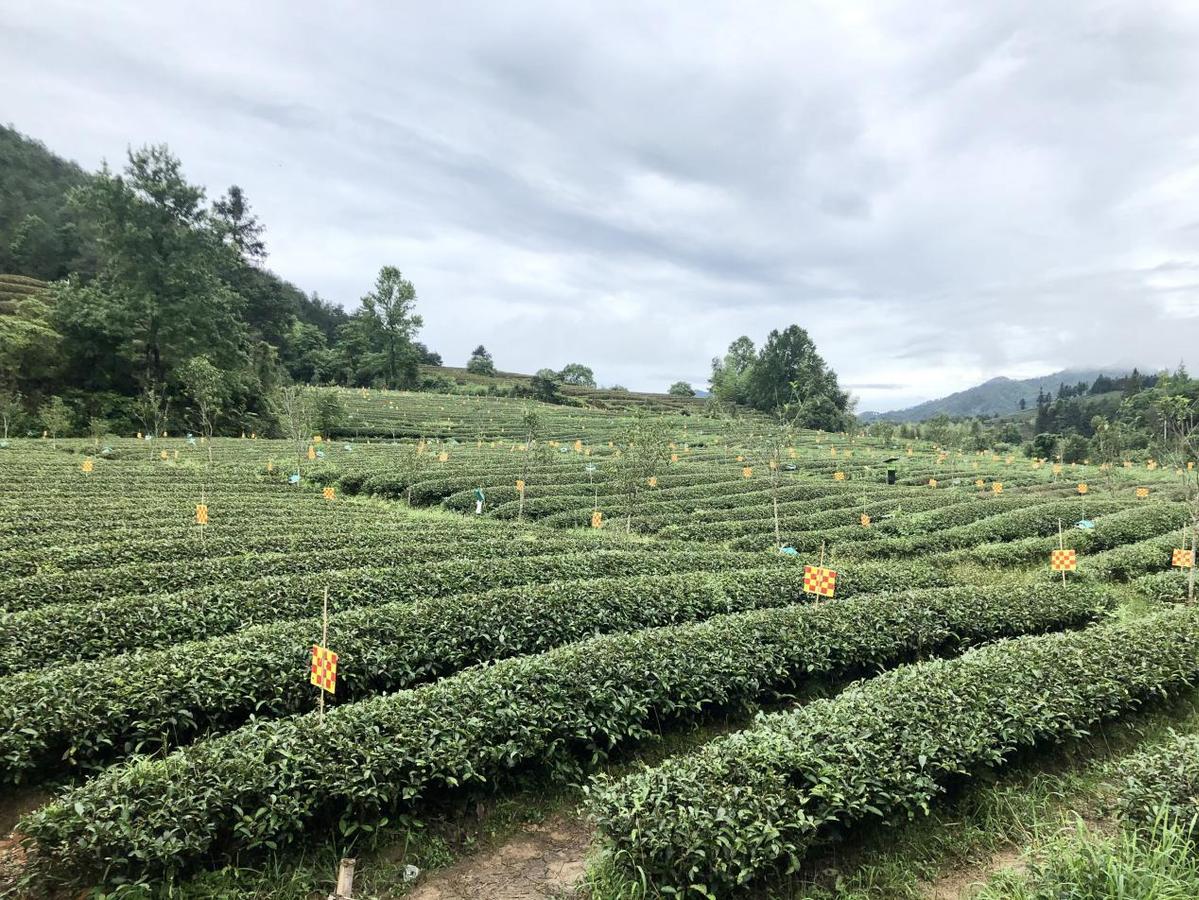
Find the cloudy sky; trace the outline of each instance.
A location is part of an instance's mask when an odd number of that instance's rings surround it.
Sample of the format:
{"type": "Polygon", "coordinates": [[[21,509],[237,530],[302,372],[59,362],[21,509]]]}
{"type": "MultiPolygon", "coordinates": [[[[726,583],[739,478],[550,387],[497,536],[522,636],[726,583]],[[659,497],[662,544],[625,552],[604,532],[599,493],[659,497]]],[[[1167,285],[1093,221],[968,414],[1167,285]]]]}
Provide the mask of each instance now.
{"type": "Polygon", "coordinates": [[[759,342],[771,328],[802,324],[866,410],[895,408],[1002,374],[1025,377],[1073,365],[1172,365],[1199,347],[1199,2],[970,0],[726,2],[271,2],[205,3],[0,0],[0,118],[89,168],[121,161],[127,146],[166,141],[213,196],[238,182],[267,227],[270,268],[302,287],[352,308],[382,264],[397,264],[416,285],[428,344],[458,366],[483,341],[503,369],[523,371],[580,360],[603,382],[659,391],[678,378],[705,384],[710,359],[741,333],[759,342]]]}

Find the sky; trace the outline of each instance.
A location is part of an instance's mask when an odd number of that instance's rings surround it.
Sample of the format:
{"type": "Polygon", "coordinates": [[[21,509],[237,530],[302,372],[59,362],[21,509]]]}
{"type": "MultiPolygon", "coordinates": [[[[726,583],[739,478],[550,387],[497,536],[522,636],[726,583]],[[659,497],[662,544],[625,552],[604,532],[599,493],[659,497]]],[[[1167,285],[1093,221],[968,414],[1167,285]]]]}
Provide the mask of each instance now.
{"type": "Polygon", "coordinates": [[[704,387],[712,358],[743,333],[760,345],[769,330],[799,323],[865,410],[892,410],[1000,375],[1028,377],[1072,366],[1173,366],[1199,347],[1199,3],[984,0],[676,2],[307,2],[199,3],[0,0],[0,118],[88,168],[122,163],[127,147],[166,142],[211,197],[238,183],[267,229],[268,267],[305,290],[354,309],[382,265],[396,264],[416,286],[425,342],[455,366],[483,342],[502,370],[527,372],[577,361],[593,367],[600,384],[660,391],[679,378],[704,387]]]}

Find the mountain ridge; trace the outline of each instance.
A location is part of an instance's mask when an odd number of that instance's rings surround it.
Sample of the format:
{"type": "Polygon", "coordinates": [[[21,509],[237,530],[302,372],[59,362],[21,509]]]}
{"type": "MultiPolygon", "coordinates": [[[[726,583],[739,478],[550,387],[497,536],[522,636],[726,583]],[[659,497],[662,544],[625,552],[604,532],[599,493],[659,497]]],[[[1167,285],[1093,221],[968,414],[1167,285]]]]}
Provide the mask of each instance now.
{"type": "MultiPolygon", "coordinates": [[[[899,422],[920,422],[943,414],[953,417],[963,417],[1008,414],[1018,411],[1020,399],[1025,400],[1027,406],[1034,406],[1040,389],[1054,394],[1061,384],[1074,385],[1080,382],[1093,383],[1101,374],[1113,378],[1121,378],[1133,370],[1133,366],[1107,366],[1099,368],[1070,368],[1040,376],[1017,380],[1001,374],[972,387],[897,410],[881,412],[868,411],[859,414],[858,418],[865,422],[884,420],[899,422]]],[[[1140,369],[1144,372],[1156,371],[1151,369],[1140,369]]]]}

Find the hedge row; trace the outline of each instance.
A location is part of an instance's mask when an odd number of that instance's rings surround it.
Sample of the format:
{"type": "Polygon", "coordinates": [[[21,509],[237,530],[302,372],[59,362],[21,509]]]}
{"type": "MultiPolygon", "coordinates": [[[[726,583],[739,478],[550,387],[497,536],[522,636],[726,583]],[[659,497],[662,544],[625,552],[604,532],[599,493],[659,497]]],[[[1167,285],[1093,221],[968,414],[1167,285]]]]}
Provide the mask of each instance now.
{"type": "Polygon", "coordinates": [[[1128,506],[1128,501],[1092,498],[1083,503],[1080,499],[1051,501],[1009,511],[966,525],[939,530],[931,533],[847,544],[844,549],[844,555],[880,557],[942,552],[989,541],[1058,534],[1059,521],[1064,524],[1076,521],[1084,516],[1099,516],[1115,512],[1128,506]]]}
{"type": "Polygon", "coordinates": [[[619,781],[601,780],[589,806],[617,871],[661,890],[699,898],[720,895],[781,866],[794,869],[813,844],[830,831],[866,819],[903,820],[925,811],[949,780],[985,766],[999,766],[1017,749],[1085,734],[1098,721],[1124,713],[1150,699],[1183,688],[1199,677],[1199,609],[1176,609],[1134,622],[1103,626],[1076,633],[1033,637],[992,645],[955,660],[932,662],[899,669],[792,712],[763,717],[755,727],[619,781]]]}
{"type": "Polygon", "coordinates": [[[188,561],[127,564],[108,568],[46,573],[9,580],[0,591],[0,605],[12,612],[54,604],[90,602],[131,594],[172,592],[225,582],[245,583],[258,578],[364,567],[397,566],[451,559],[496,559],[524,553],[576,552],[584,548],[580,540],[554,532],[519,535],[508,530],[477,528],[465,540],[462,532],[442,533],[426,529],[390,533],[386,540],[376,540],[370,532],[363,533],[356,545],[329,550],[304,550],[288,553],[254,553],[188,561]]]}
{"type": "MultiPolygon", "coordinates": [[[[186,743],[205,730],[227,730],[253,717],[274,717],[311,709],[314,695],[305,675],[309,647],[321,639],[320,619],[303,619],[255,627],[224,638],[180,644],[167,649],[13,675],[0,682],[0,780],[27,780],[32,770],[46,772],[61,768],[92,768],[112,758],[186,743]]],[[[718,614],[804,602],[802,565],[795,564],[711,574],[693,573],[552,583],[348,611],[330,619],[328,644],[339,653],[338,703],[405,688],[481,662],[537,652],[597,634],[702,620],[718,614]]],[[[943,584],[943,577],[929,566],[884,567],[867,564],[841,574],[839,596],[943,584]]]]}
{"type": "MultiPolygon", "coordinates": [[[[1065,522],[1067,545],[1076,549],[1081,553],[1095,553],[1142,541],[1148,536],[1158,536],[1176,529],[1188,519],[1188,512],[1180,504],[1160,503],[1148,503],[1094,519],[1094,530],[1078,530],[1073,522],[1065,522]]],[[[1032,537],[1006,542],[981,544],[972,548],[956,551],[951,554],[955,560],[969,560],[992,566],[1003,566],[1043,560],[1058,544],[1057,535],[1044,537],[1032,537]]]]}
{"type": "Polygon", "coordinates": [[[325,823],[363,824],[447,788],[493,780],[516,767],[573,765],[600,759],[619,741],[645,737],[660,720],[698,714],[708,707],[744,704],[774,689],[787,689],[812,676],[855,672],[934,651],[953,652],[967,643],[1085,623],[1103,601],[1101,593],[1079,586],[1066,591],[1042,589],[1015,596],[1001,589],[954,588],[739,613],[700,623],[605,636],[467,671],[425,686],[334,708],[319,727],[315,715],[260,722],[158,758],[117,765],[22,820],[19,829],[32,841],[35,861],[65,877],[114,879],[173,870],[293,843],[325,823]]]}
{"type": "Polygon", "coordinates": [[[1134,754],[1122,762],[1118,770],[1119,780],[1118,807],[1124,819],[1138,828],[1151,829],[1159,822],[1161,813],[1176,825],[1199,832],[1199,734],[1173,735],[1165,744],[1134,754]]]}
{"type": "MultiPolygon", "coordinates": [[[[323,590],[330,589],[330,612],[516,585],[624,574],[667,574],[686,571],[717,571],[743,567],[759,560],[738,553],[704,550],[649,553],[639,549],[521,556],[502,559],[451,560],[398,568],[357,568],[264,578],[242,584],[231,583],[170,594],[121,597],[90,604],[61,604],[0,616],[0,675],[110,656],[138,649],[164,648],[181,642],[229,634],[257,624],[311,616],[321,606],[323,590]]],[[[787,565],[788,560],[762,555],[761,564],[787,565]]]]}

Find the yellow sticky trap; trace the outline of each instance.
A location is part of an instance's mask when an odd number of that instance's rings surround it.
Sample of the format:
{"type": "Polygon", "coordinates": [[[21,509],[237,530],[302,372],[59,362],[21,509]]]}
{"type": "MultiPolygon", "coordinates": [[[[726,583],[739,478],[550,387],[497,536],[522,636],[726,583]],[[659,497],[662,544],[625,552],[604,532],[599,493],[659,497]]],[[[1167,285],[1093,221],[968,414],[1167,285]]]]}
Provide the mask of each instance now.
{"type": "Polygon", "coordinates": [[[310,683],[331,694],[335,693],[337,673],[338,654],[315,644],[312,648],[310,675],[310,683]]]}
{"type": "Polygon", "coordinates": [[[331,486],[326,486],[322,492],[323,498],[327,501],[333,501],[335,498],[335,488],[331,486]]]}
{"type": "Polygon", "coordinates": [[[833,476],[835,481],[844,481],[846,477],[844,471],[836,471],[833,476]]]}
{"type": "Polygon", "coordinates": [[[752,467],[748,466],[744,466],[742,472],[743,478],[748,479],[752,477],[753,473],[752,467]]]}
{"type": "Polygon", "coordinates": [[[931,488],[936,488],[938,484],[937,480],[934,478],[930,478],[928,481],[928,486],[933,487],[931,488]]]}
{"type": "Polygon", "coordinates": [[[679,455],[676,453],[672,453],[669,460],[673,463],[677,463],[679,459],[679,455]]]}
{"type": "Polygon", "coordinates": [[[316,459],[316,452],[314,446],[309,446],[307,453],[307,457],[310,462],[316,459]]]}
{"type": "Polygon", "coordinates": [[[597,510],[592,513],[591,520],[591,527],[597,529],[602,527],[603,521],[603,513],[597,510]]]}
{"type": "Polygon", "coordinates": [[[1077,487],[1077,491],[1080,495],[1084,495],[1088,493],[1089,489],[1087,483],[1079,483],[1077,487]]]}
{"type": "Polygon", "coordinates": [[[207,525],[209,520],[208,508],[207,504],[196,504],[195,519],[198,525],[207,525]]]}
{"type": "Polygon", "coordinates": [[[160,451],[160,459],[165,461],[170,457],[166,449],[160,451]]]}
{"type": "Polygon", "coordinates": [[[1138,487],[1136,490],[1136,494],[1137,498],[1142,499],[1148,498],[1150,491],[1147,487],[1138,487]]]}
{"type": "Polygon", "coordinates": [[[90,459],[85,459],[81,465],[81,471],[86,474],[92,473],[94,469],[94,462],[90,459]]]}
{"type": "Polygon", "coordinates": [[[445,451],[441,451],[437,456],[438,461],[443,463],[449,460],[449,454],[445,451]]]}
{"type": "Polygon", "coordinates": [[[976,479],[975,484],[978,489],[982,489],[985,485],[985,480],[981,479],[976,479]]]}
{"type": "Polygon", "coordinates": [[[652,488],[657,487],[658,481],[657,476],[650,476],[647,480],[648,486],[652,488]]]}
{"type": "Polygon", "coordinates": [[[866,514],[862,514],[860,517],[860,524],[864,527],[870,527],[872,521],[870,516],[866,514]]]}
{"type": "Polygon", "coordinates": [[[517,479],[515,483],[515,487],[519,493],[523,494],[525,490],[525,482],[521,479],[517,479]]]}

